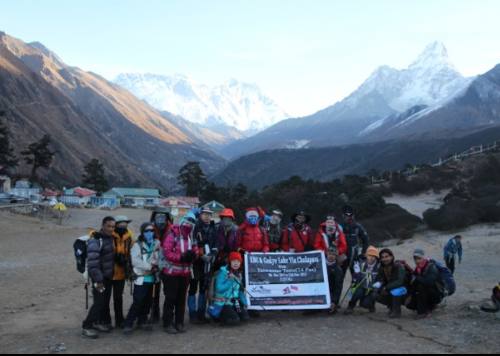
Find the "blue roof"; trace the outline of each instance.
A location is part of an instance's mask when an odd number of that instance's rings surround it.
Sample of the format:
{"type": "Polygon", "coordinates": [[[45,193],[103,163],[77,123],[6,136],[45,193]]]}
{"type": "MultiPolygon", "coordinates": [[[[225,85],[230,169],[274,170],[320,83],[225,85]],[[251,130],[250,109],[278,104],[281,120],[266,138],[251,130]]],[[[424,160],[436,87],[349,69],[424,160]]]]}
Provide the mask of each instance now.
{"type": "Polygon", "coordinates": [[[158,189],[152,189],[132,188],[113,188],[103,195],[107,196],[112,195],[116,195],[120,197],[133,197],[156,198],[160,198],[160,193],[158,189]]]}

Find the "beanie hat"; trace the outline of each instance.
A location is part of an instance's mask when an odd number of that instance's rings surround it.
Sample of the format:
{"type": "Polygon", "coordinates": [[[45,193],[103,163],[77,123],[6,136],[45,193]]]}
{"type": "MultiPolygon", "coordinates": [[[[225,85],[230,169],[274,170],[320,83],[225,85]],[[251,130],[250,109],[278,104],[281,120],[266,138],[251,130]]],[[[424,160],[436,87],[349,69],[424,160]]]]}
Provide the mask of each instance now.
{"type": "Polygon", "coordinates": [[[367,249],[366,256],[369,256],[374,257],[378,259],[380,258],[379,251],[376,247],[372,246],[371,246],[367,249]]]}
{"type": "Polygon", "coordinates": [[[416,249],[413,254],[414,257],[425,258],[426,254],[424,250],[422,249],[416,249]]]}
{"type": "Polygon", "coordinates": [[[229,262],[231,263],[233,261],[240,261],[238,262],[243,263],[243,259],[240,253],[236,252],[231,252],[229,256],[229,262]]]}

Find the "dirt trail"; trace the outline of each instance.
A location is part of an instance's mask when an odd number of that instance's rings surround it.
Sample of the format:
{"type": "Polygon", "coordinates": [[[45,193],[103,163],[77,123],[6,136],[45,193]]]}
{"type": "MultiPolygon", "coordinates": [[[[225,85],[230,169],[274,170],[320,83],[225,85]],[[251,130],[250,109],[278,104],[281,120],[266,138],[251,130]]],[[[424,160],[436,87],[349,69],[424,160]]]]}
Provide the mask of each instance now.
{"type": "MultiPolygon", "coordinates": [[[[61,227],[50,224],[42,224],[34,219],[6,214],[0,215],[0,284],[2,288],[0,295],[0,353],[52,353],[56,352],[83,353],[236,353],[243,351],[250,353],[418,353],[500,353],[500,319],[494,315],[482,314],[477,306],[490,295],[492,286],[500,279],[498,259],[500,252],[500,225],[482,225],[463,231],[466,256],[457,273],[459,291],[430,320],[414,322],[412,313],[405,311],[403,320],[389,321],[380,306],[376,314],[370,315],[360,312],[350,318],[340,315],[333,317],[321,315],[305,317],[298,313],[268,313],[244,327],[228,329],[213,326],[189,327],[189,333],[178,337],[168,336],[158,329],[152,334],[138,333],[125,339],[118,331],[93,342],[80,338],[81,321],[85,317],[83,284],[80,276],[76,273],[72,253],[72,244],[75,238],[84,234],[107,213],[93,210],[72,210],[69,225],[61,227]]],[[[425,248],[432,257],[441,258],[441,250],[449,235],[426,231],[394,249],[399,258],[409,259],[415,246],[425,248]]],[[[149,213],[141,210],[125,210],[114,213],[128,215],[135,221],[133,226],[136,230],[143,220],[147,220],[149,213]]],[[[127,293],[126,306],[130,305],[130,298],[127,293]]]]}

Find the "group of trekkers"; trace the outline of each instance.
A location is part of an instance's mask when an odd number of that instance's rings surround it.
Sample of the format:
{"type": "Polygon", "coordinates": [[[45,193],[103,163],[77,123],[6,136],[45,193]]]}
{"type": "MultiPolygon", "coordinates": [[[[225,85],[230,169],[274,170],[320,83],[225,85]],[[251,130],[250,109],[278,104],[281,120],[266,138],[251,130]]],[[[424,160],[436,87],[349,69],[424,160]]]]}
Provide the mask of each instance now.
{"type": "MultiPolygon", "coordinates": [[[[173,335],[185,332],[186,303],[190,322],[196,324],[207,324],[212,320],[227,326],[234,326],[260,315],[256,312],[249,312],[243,272],[245,254],[282,252],[293,253],[320,251],[325,252],[332,303],[329,313],[334,314],[341,308],[345,277],[350,272],[353,282],[346,297],[349,301],[345,314],[352,314],[358,305],[374,313],[378,303],[388,306],[390,318],[400,318],[402,305],[417,312],[418,318],[428,318],[448,293],[442,272],[445,268],[437,262],[426,257],[425,251],[419,249],[414,252],[415,269],[411,268],[406,262],[398,261],[392,251],[371,246],[369,236],[361,224],[356,221],[354,209],[346,205],[340,220],[333,214],[328,215],[314,235],[310,216],[303,210],[293,215],[288,225],[284,223],[284,214],[278,209],[267,214],[260,208],[248,208],[243,224],[237,225],[234,210],[226,209],[220,214],[220,222],[216,224],[213,217],[214,213],[207,209],[189,212],[175,225],[170,213],[164,209],[154,211],[149,222],[142,224],[139,235],[135,240],[129,226],[131,222],[126,216],[108,217],[103,220],[101,229],[90,234],[84,246],[79,245],[77,256],[86,265],[79,272],[86,271],[93,296],[93,304],[83,325],[83,336],[92,339],[98,338],[100,333],[109,333],[113,329],[109,304],[113,295],[115,327],[128,335],[139,329],[150,331],[161,321],[165,332],[173,335]],[[126,318],[123,311],[123,296],[127,279],[133,284],[133,303],[126,318]],[[162,291],[164,296],[163,314],[159,315],[162,291]]],[[[462,259],[461,238],[455,238],[456,243],[445,248],[445,260],[450,264],[458,253],[462,259]]]]}

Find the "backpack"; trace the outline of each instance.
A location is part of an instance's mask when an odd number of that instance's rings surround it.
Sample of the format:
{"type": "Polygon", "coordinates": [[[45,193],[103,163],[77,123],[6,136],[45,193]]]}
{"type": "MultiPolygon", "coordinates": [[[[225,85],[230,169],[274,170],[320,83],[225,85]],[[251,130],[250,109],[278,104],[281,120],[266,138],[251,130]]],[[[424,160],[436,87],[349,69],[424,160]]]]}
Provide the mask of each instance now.
{"type": "MultiPolygon", "coordinates": [[[[94,239],[93,234],[91,236],[85,236],[78,238],[75,242],[73,246],[74,251],[74,255],[76,260],[77,271],[82,274],[87,274],[88,245],[90,240],[94,239]]],[[[102,239],[99,239],[100,244],[100,248],[102,251],[103,243],[102,239]]]]}
{"type": "Polygon", "coordinates": [[[445,297],[448,297],[454,295],[456,291],[456,282],[452,273],[447,267],[440,263],[434,260],[431,260],[432,264],[433,262],[437,268],[439,272],[441,281],[444,288],[445,297]]]}

